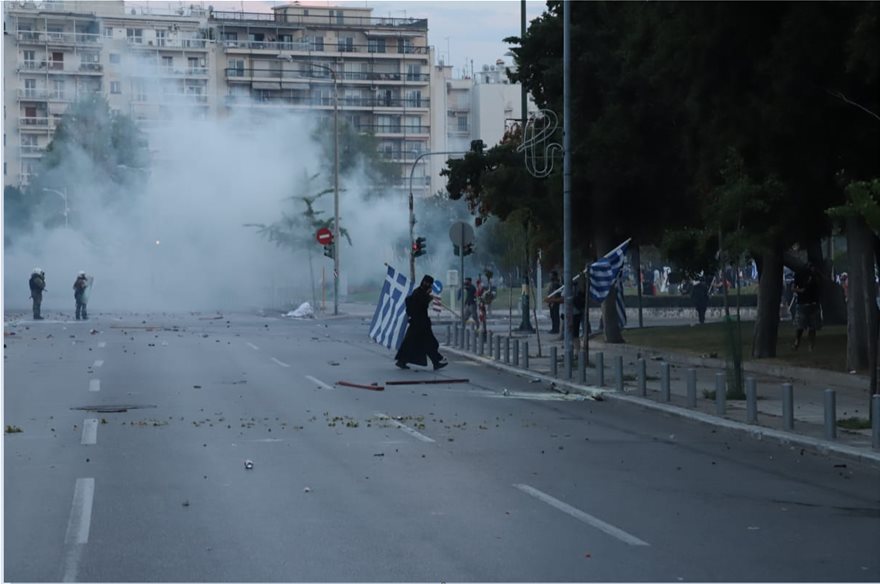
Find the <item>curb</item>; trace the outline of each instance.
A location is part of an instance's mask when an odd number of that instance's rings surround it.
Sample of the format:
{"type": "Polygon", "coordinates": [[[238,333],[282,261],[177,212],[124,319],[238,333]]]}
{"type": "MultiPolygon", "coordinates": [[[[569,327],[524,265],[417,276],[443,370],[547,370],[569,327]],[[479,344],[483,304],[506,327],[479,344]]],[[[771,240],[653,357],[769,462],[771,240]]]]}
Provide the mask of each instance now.
{"type": "Polygon", "coordinates": [[[834,454],[863,463],[880,466],[880,451],[866,450],[846,445],[774,429],[752,425],[691,410],[635,396],[620,394],[614,390],[585,385],[559,379],[540,373],[519,368],[449,346],[444,346],[444,350],[516,375],[549,382],[558,387],[564,387],[599,401],[606,399],[612,399],[655,410],[703,423],[745,433],[756,439],[770,438],[784,445],[795,445],[809,449],[823,455],[834,454]]]}

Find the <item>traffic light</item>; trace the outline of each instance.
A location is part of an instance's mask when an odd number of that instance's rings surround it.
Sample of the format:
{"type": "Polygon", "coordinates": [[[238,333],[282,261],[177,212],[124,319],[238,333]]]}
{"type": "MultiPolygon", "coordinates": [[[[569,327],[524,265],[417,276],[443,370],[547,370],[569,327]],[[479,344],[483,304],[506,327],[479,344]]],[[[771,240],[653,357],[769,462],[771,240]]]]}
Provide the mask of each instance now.
{"type": "Polygon", "coordinates": [[[464,256],[466,256],[471,255],[474,251],[474,245],[473,243],[469,243],[464,246],[464,256]]]}
{"type": "Polygon", "coordinates": [[[323,246],[324,250],[324,256],[331,258],[334,258],[334,244],[330,243],[332,244],[325,245],[323,246]]]}
{"type": "Polygon", "coordinates": [[[422,237],[417,237],[415,241],[412,246],[412,251],[413,257],[418,257],[426,253],[426,238],[422,237]]]}

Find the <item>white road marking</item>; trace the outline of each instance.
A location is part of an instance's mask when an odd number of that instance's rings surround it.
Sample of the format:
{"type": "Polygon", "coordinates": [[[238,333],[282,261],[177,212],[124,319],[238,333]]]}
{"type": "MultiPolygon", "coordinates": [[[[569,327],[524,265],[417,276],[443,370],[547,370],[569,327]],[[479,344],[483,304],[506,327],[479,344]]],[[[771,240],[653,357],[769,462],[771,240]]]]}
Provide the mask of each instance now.
{"type": "Polygon", "coordinates": [[[290,367],[290,365],[281,361],[276,358],[272,357],[272,361],[285,368],[290,367]]]}
{"type": "Polygon", "coordinates": [[[106,347],[106,342],[102,341],[98,343],[98,348],[102,348],[106,347]]]}
{"type": "Polygon", "coordinates": [[[248,342],[245,343],[254,350],[259,350],[259,347],[252,343],[248,342]]]}
{"type": "Polygon", "coordinates": [[[95,478],[79,478],[76,482],[72,507],[65,537],[65,555],[62,581],[67,582],[76,581],[79,564],[84,545],[88,542],[95,485],[95,478]]]}
{"type": "Polygon", "coordinates": [[[96,444],[97,437],[98,419],[84,419],[82,435],[81,444],[86,445],[92,445],[96,444]]]}
{"type": "Polygon", "coordinates": [[[385,414],[380,412],[375,414],[377,417],[388,421],[399,428],[406,433],[422,441],[430,443],[436,442],[433,439],[397,421],[385,414]]]}
{"type": "Polygon", "coordinates": [[[616,527],[578,509],[563,502],[537,489],[525,484],[513,484],[514,487],[556,508],[561,511],[610,535],[630,545],[645,546],[649,546],[650,544],[616,527]]]}
{"type": "Polygon", "coordinates": [[[96,392],[100,391],[100,380],[98,379],[92,379],[89,383],[89,391],[92,392],[96,392]]]}
{"type": "Polygon", "coordinates": [[[102,360],[95,360],[93,364],[93,368],[97,368],[101,367],[104,363],[104,361],[102,360]]]}
{"type": "Polygon", "coordinates": [[[325,389],[334,390],[334,387],[330,385],[325,383],[318,379],[312,376],[306,375],[305,378],[325,389]]]}

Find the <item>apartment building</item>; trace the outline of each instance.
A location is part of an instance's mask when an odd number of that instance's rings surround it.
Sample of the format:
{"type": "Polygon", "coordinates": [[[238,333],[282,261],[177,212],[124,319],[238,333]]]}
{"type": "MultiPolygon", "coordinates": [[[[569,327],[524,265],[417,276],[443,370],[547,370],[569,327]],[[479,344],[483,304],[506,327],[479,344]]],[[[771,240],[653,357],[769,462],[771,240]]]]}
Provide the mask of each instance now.
{"type": "MultiPolygon", "coordinates": [[[[128,9],[122,1],[60,1],[4,3],[4,185],[27,183],[66,107],[84,93],[98,92],[106,96],[111,107],[130,115],[146,129],[169,121],[178,110],[206,119],[221,118],[243,108],[270,117],[285,111],[311,110],[339,116],[358,130],[376,135],[380,156],[400,166],[399,189],[408,190],[412,163],[431,143],[431,50],[427,43],[427,20],[407,18],[373,18],[371,8],[307,7],[296,3],[277,6],[267,13],[227,12],[193,6],[162,14],[159,6],[128,9]]],[[[424,164],[414,168],[414,193],[425,194],[431,191],[424,164]]]]}

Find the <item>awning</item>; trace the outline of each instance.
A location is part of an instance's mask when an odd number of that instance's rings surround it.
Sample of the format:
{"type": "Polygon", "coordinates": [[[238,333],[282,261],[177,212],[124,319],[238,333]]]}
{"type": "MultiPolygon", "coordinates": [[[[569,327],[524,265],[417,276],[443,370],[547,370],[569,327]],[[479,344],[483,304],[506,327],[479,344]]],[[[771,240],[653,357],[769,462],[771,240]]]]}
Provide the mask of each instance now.
{"type": "Polygon", "coordinates": [[[258,82],[254,81],[252,85],[252,89],[265,90],[280,90],[282,85],[278,82],[258,82]]]}

